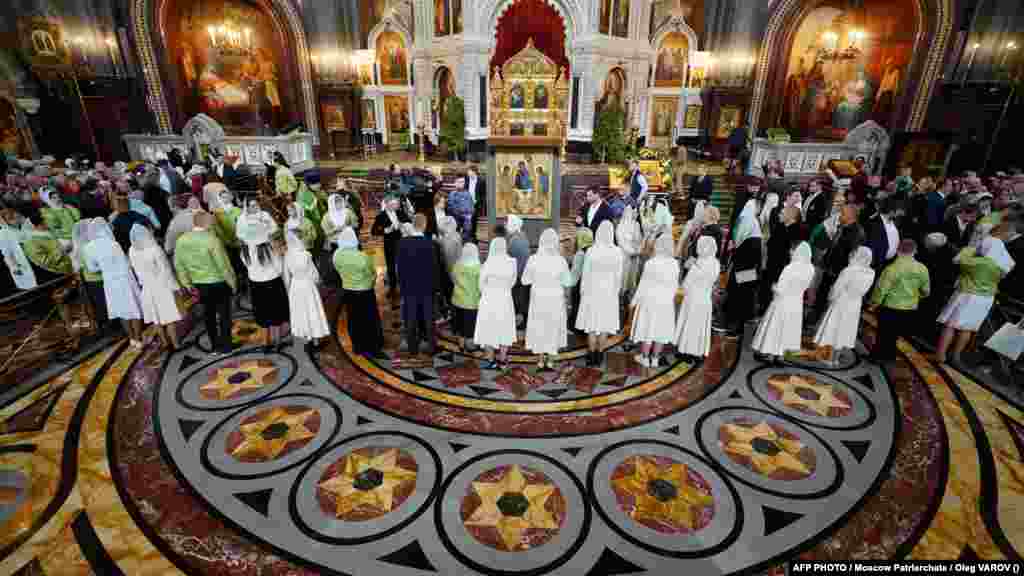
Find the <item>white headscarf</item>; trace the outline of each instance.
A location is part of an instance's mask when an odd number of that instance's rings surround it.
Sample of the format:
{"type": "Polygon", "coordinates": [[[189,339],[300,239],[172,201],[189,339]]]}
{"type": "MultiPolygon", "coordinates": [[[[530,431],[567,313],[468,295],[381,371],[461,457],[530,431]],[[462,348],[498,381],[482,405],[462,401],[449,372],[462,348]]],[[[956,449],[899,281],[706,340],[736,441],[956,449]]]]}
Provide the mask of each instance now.
{"type": "Polygon", "coordinates": [[[827,235],[828,235],[829,239],[834,239],[840,227],[840,219],[842,210],[838,208],[832,210],[832,214],[824,221],[823,225],[827,235]]]}
{"type": "Polygon", "coordinates": [[[671,234],[674,218],[666,205],[662,203],[658,203],[656,208],[654,221],[659,233],[663,233],[671,234]]]}
{"type": "Polygon", "coordinates": [[[80,220],[73,225],[71,234],[72,250],[70,256],[72,267],[75,272],[79,272],[81,268],[82,256],[82,249],[88,242],[91,238],[89,231],[89,225],[87,220],[80,220]]]}
{"type": "Polygon", "coordinates": [[[619,238],[620,244],[626,242],[639,242],[641,239],[641,232],[635,208],[631,205],[626,204],[623,213],[617,227],[616,232],[619,238]]]}
{"type": "Polygon", "coordinates": [[[672,236],[669,234],[661,234],[655,242],[655,247],[654,251],[655,257],[669,258],[673,258],[674,254],[674,244],[672,236]]]}
{"type": "Polygon", "coordinates": [[[605,220],[599,225],[595,239],[595,248],[614,246],[613,226],[610,220],[605,220]]]}
{"type": "Polygon", "coordinates": [[[62,200],[60,196],[54,188],[49,186],[44,186],[40,188],[39,193],[40,199],[48,206],[55,209],[62,207],[62,200]]]}
{"type": "Polygon", "coordinates": [[[715,260],[717,263],[717,241],[711,236],[704,235],[698,239],[696,251],[698,262],[702,260],[715,260]]]}
{"type": "Polygon", "coordinates": [[[522,231],[523,222],[521,218],[515,215],[507,215],[506,228],[509,235],[522,231]]]}
{"type": "Polygon", "coordinates": [[[285,233],[287,251],[286,255],[290,255],[297,254],[305,250],[305,245],[296,233],[290,230],[285,233]]]}
{"type": "Polygon", "coordinates": [[[938,232],[934,232],[929,234],[925,237],[925,243],[926,247],[937,248],[944,247],[947,243],[947,238],[944,233],[938,232]]]}
{"type": "Polygon", "coordinates": [[[757,199],[751,198],[746,203],[737,220],[736,229],[734,233],[734,242],[737,247],[749,238],[762,238],[762,233],[759,221],[757,215],[757,199]]]}
{"type": "Polygon", "coordinates": [[[159,248],[153,235],[147,227],[134,224],[130,231],[131,251],[138,251],[140,252],[159,248]]]}
{"type": "Polygon", "coordinates": [[[328,200],[328,212],[331,221],[336,227],[341,228],[347,226],[347,201],[341,194],[331,194],[328,200]]]}
{"type": "Polygon", "coordinates": [[[850,256],[849,262],[851,266],[855,266],[863,268],[870,268],[873,258],[873,254],[871,249],[865,246],[861,246],[854,251],[850,256]]]}
{"type": "Polygon", "coordinates": [[[1002,269],[1004,275],[1009,273],[1015,266],[1015,262],[1006,249],[1004,243],[999,239],[990,235],[982,241],[977,253],[981,256],[986,257],[994,261],[1000,269],[1002,269]]]}
{"type": "Polygon", "coordinates": [[[288,205],[289,209],[288,218],[285,225],[285,228],[290,231],[299,229],[303,222],[303,208],[298,202],[293,202],[288,205]]]}
{"type": "Polygon", "coordinates": [[[206,184],[203,188],[203,198],[211,211],[218,209],[226,209],[230,203],[230,198],[226,202],[222,195],[226,192],[230,194],[224,184],[217,182],[213,182],[206,184]]]}
{"type": "Polygon", "coordinates": [[[458,262],[459,264],[468,265],[480,265],[479,254],[479,250],[476,244],[469,243],[465,243],[462,248],[461,256],[458,262]]]}
{"type": "Polygon", "coordinates": [[[38,285],[30,263],[25,254],[20,241],[23,235],[22,231],[0,219],[0,250],[9,269],[16,286],[23,290],[30,290],[38,285]]]}
{"type": "Polygon", "coordinates": [[[553,228],[548,228],[543,231],[540,237],[537,255],[561,257],[558,234],[553,228]]]}
{"type": "Polygon", "coordinates": [[[95,267],[101,271],[105,282],[115,279],[127,278],[134,282],[134,277],[131,271],[130,264],[120,245],[116,241],[109,223],[104,218],[95,218],[90,221],[90,230],[93,236],[92,244],[96,248],[90,251],[90,256],[95,267]]]}
{"type": "Polygon", "coordinates": [[[769,227],[770,223],[769,221],[772,211],[780,204],[780,196],[776,193],[769,193],[766,197],[764,204],[759,217],[759,223],[763,229],[769,227]]]}
{"type": "Polygon", "coordinates": [[[338,242],[338,250],[354,250],[358,248],[358,239],[354,231],[350,226],[341,232],[338,242]]]}
{"type": "Polygon", "coordinates": [[[807,242],[801,242],[793,251],[791,258],[792,263],[810,264],[812,259],[812,252],[810,246],[807,242]]]}
{"type": "Polygon", "coordinates": [[[269,242],[273,230],[262,219],[257,216],[239,217],[236,229],[237,238],[248,246],[253,247],[261,245],[269,242]]]}
{"type": "Polygon", "coordinates": [[[516,272],[516,260],[507,254],[507,243],[504,237],[498,237],[491,240],[489,248],[488,256],[481,269],[481,279],[491,274],[501,274],[510,270],[513,276],[516,272]]]}

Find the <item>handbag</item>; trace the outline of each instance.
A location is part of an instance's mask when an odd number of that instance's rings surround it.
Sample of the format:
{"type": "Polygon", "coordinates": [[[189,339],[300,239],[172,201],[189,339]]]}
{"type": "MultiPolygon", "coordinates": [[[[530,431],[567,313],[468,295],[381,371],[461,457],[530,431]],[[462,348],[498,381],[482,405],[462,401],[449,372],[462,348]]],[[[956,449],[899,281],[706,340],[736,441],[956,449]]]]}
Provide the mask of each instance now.
{"type": "Polygon", "coordinates": [[[987,348],[1013,361],[1017,361],[1024,350],[1024,319],[1018,324],[1007,322],[986,341],[984,345],[987,348]]]}

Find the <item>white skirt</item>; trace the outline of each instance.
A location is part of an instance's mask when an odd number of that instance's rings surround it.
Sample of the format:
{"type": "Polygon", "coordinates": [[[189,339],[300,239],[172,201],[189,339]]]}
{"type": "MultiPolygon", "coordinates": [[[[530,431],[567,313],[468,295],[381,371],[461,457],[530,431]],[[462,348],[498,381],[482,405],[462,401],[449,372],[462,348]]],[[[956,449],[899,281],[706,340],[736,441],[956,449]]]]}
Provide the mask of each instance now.
{"type": "Polygon", "coordinates": [[[976,332],[987,317],[994,302],[994,296],[984,296],[955,292],[939,316],[938,322],[954,329],[976,332]]]}
{"type": "Polygon", "coordinates": [[[144,321],[148,324],[167,325],[181,320],[182,316],[177,304],[174,292],[168,285],[151,287],[147,285],[142,288],[141,296],[143,316],[144,321]]]}
{"type": "Polygon", "coordinates": [[[309,340],[324,337],[330,334],[329,326],[318,289],[315,283],[311,278],[305,277],[299,278],[292,278],[289,290],[289,301],[290,327],[292,334],[296,337],[309,340]]]}

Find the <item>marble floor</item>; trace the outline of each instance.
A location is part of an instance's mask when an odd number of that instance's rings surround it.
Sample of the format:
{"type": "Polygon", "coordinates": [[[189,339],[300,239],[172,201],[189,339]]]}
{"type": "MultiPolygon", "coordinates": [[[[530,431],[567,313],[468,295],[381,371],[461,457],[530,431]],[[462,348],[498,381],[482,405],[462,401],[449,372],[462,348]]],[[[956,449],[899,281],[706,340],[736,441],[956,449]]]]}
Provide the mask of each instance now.
{"type": "MultiPolygon", "coordinates": [[[[345,319],[327,297],[339,334],[317,353],[295,342],[277,354],[258,351],[261,334],[243,305],[234,321],[235,354],[211,358],[202,329],[191,334],[184,349],[168,357],[151,344],[140,352],[119,341],[0,407],[0,574],[385,575],[453,575],[782,574],[794,559],[1019,559],[1024,546],[1024,410],[952,368],[933,364],[908,342],[901,342],[898,362],[881,368],[858,353],[831,367],[809,349],[776,366],[757,362],[744,339],[715,338],[710,356],[695,365],[671,356],[657,369],[636,365],[622,338],[613,339],[599,370],[584,366],[582,341],[573,337],[554,370],[538,370],[535,357],[517,346],[508,371],[487,371],[479,354],[463,354],[445,324],[438,324],[438,354],[428,363],[400,352],[396,307],[380,294],[388,354],[371,359],[351,354],[345,319]]],[[[869,348],[874,336],[874,319],[865,316],[862,333],[869,348]]]]}

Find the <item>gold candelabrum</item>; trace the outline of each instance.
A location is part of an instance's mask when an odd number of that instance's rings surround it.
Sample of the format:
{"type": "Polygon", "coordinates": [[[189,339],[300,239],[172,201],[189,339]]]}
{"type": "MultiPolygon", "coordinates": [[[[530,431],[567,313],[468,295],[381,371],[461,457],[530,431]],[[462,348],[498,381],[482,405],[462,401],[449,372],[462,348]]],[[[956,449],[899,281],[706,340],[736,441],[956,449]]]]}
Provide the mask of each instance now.
{"type": "Polygon", "coordinates": [[[495,137],[530,137],[560,140],[562,158],[566,155],[568,125],[567,118],[569,88],[566,68],[559,69],[556,63],[536,48],[531,38],[520,52],[508,59],[500,68],[494,66],[490,86],[490,107],[493,112],[493,119],[490,123],[490,136],[495,137]]]}

